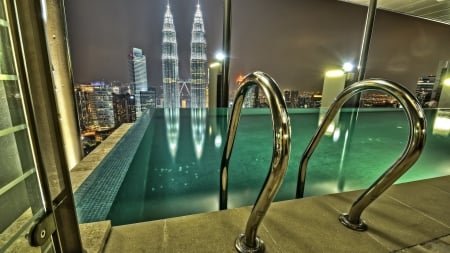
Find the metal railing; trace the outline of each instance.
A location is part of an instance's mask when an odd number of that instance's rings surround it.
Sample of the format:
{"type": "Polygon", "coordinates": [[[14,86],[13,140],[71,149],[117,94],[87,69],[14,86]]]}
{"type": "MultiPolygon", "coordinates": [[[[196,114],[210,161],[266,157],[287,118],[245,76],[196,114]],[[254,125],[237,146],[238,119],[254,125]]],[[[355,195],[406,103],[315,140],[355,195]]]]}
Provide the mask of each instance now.
{"type": "Polygon", "coordinates": [[[408,118],[410,129],[410,133],[407,145],[403,153],[394,164],[393,164],[353,203],[349,213],[341,214],[339,218],[340,222],[346,226],[354,230],[363,231],[367,229],[367,225],[360,217],[362,212],[400,177],[417,161],[424,147],[426,136],[426,120],[423,110],[418,102],[410,91],[401,85],[390,81],[379,79],[371,79],[358,82],[351,85],[344,89],[336,98],[330,107],[321,124],[309,144],[302,157],[299,168],[299,176],[296,197],[299,198],[303,197],[307,165],[310,157],[319,143],[327,128],[346,101],[355,94],[367,90],[380,90],[386,92],[395,97],[405,110],[408,118]]]}
{"type": "Polygon", "coordinates": [[[257,230],[276,194],[277,193],[287,171],[290,152],[290,143],[291,139],[290,120],[287,111],[286,105],[281,92],[278,86],[270,76],[262,72],[254,72],[247,75],[242,81],[237,93],[232,110],[231,115],[228,132],[221,163],[220,198],[220,210],[227,209],[228,177],[228,168],[241,111],[245,96],[251,88],[258,85],[262,89],[268,100],[271,112],[273,125],[273,154],[270,169],[262,189],[254,205],[246,225],[245,233],[240,234],[236,240],[235,247],[240,252],[264,252],[265,248],[264,243],[257,235],[257,230]]]}

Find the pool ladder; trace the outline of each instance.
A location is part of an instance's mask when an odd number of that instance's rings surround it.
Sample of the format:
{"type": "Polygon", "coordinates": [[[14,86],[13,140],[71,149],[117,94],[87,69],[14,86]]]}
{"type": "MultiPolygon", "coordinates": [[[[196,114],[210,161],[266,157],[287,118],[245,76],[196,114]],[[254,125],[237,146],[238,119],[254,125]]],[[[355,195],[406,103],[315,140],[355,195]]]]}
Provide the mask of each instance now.
{"type": "Polygon", "coordinates": [[[290,122],[285,102],[277,84],[270,76],[262,72],[253,72],[244,77],[237,92],[231,114],[227,137],[222,158],[221,166],[220,195],[220,210],[227,209],[228,175],[228,168],[241,111],[245,96],[250,89],[256,86],[260,87],[266,96],[268,100],[271,112],[273,125],[273,154],[270,169],[262,189],[254,205],[247,222],[245,232],[239,235],[235,243],[236,249],[240,252],[264,252],[265,248],[264,243],[257,235],[257,230],[265,215],[273,199],[278,191],[287,170],[290,152],[290,145],[291,137],[290,122]]]}
{"type": "Polygon", "coordinates": [[[407,145],[403,153],[394,164],[389,167],[364,193],[360,195],[352,205],[349,212],[340,215],[339,219],[342,224],[349,228],[359,231],[363,231],[367,229],[366,223],[360,218],[363,211],[386,190],[416,162],[422,151],[425,143],[426,135],[426,121],[423,110],[418,102],[410,92],[405,87],[390,81],[379,79],[368,79],[353,84],[344,89],[336,98],[330,107],[322,122],[302,156],[299,168],[299,176],[296,197],[299,198],[303,197],[305,182],[306,170],[309,159],[323,136],[328,126],[332,121],[343,105],[349,98],[358,93],[367,90],[379,90],[384,91],[395,97],[404,108],[406,112],[410,128],[410,133],[407,145]]]}

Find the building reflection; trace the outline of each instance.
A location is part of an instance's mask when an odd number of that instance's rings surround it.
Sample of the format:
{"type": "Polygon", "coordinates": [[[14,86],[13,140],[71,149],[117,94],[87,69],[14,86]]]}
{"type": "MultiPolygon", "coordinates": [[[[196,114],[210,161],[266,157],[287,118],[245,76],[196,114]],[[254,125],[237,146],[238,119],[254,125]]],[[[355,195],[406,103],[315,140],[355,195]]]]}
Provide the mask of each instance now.
{"type": "Polygon", "coordinates": [[[180,126],[180,109],[178,108],[164,108],[164,114],[166,129],[166,134],[170,153],[173,159],[175,159],[178,147],[179,136],[180,126]]]}
{"type": "Polygon", "coordinates": [[[203,152],[204,144],[205,140],[206,120],[206,116],[207,112],[205,108],[192,108],[191,111],[191,124],[192,136],[194,147],[195,153],[197,160],[200,160],[203,152]]]}
{"type": "Polygon", "coordinates": [[[205,149],[210,149],[209,153],[213,152],[216,155],[221,154],[223,146],[223,139],[227,129],[227,109],[188,108],[190,109],[180,108],[164,108],[164,122],[166,130],[166,134],[167,148],[173,161],[180,162],[185,159],[191,160],[195,160],[199,162],[208,160],[211,157],[204,157],[205,149]]]}

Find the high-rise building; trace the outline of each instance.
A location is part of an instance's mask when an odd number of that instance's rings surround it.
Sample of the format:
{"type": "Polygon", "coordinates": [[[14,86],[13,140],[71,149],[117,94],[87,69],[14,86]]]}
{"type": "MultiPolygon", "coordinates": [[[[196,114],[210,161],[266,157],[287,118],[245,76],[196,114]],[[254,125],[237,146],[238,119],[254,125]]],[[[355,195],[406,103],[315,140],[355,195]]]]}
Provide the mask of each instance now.
{"type": "Polygon", "coordinates": [[[205,32],[202,14],[199,2],[197,5],[193,23],[192,27],[191,48],[190,68],[191,74],[191,108],[206,108],[206,99],[207,77],[207,60],[206,49],[207,45],[205,37],[205,32]]]}
{"type": "Polygon", "coordinates": [[[147,72],[146,62],[146,58],[141,49],[137,48],[133,48],[129,56],[129,60],[130,80],[132,85],[131,89],[133,94],[136,98],[136,111],[138,116],[142,111],[141,104],[140,91],[148,91],[147,72]]]}
{"type": "Polygon", "coordinates": [[[150,87],[148,91],[141,91],[140,94],[141,99],[142,111],[143,112],[151,108],[156,108],[156,100],[157,102],[156,93],[156,88],[152,87],[150,87]]]}
{"type": "Polygon", "coordinates": [[[245,97],[244,96],[243,108],[256,108],[260,107],[259,94],[259,90],[260,90],[259,86],[252,86],[248,91],[245,97]]]}
{"type": "Polygon", "coordinates": [[[167,4],[167,8],[164,16],[164,20],[162,32],[162,64],[163,92],[164,108],[180,108],[180,96],[178,84],[179,75],[178,70],[178,61],[177,44],[176,33],[174,25],[173,18],[170,8],[170,4],[167,4]]]}
{"type": "Polygon", "coordinates": [[[283,91],[284,95],[285,102],[287,106],[287,107],[291,107],[295,108],[298,107],[298,103],[299,91],[297,90],[284,89],[283,91]]]}
{"type": "Polygon", "coordinates": [[[420,77],[417,83],[416,89],[415,92],[416,97],[419,101],[422,106],[428,105],[431,100],[432,96],[433,89],[435,85],[435,81],[436,77],[434,76],[428,76],[424,77],[420,77]]]}
{"type": "Polygon", "coordinates": [[[135,102],[135,95],[132,95],[128,93],[124,94],[118,94],[114,93],[113,96],[113,108],[115,124],[116,129],[118,127],[123,123],[130,123],[135,121],[136,119],[135,102]]]}
{"type": "Polygon", "coordinates": [[[93,87],[93,108],[95,111],[95,116],[93,119],[93,123],[96,128],[101,130],[106,129],[111,129],[115,127],[114,113],[113,108],[113,96],[112,87],[106,82],[101,81],[99,82],[92,82],[91,84],[93,87]]]}
{"type": "Polygon", "coordinates": [[[78,107],[79,121],[81,131],[90,131],[102,129],[109,129],[115,127],[113,104],[113,97],[112,86],[103,81],[97,81],[89,84],[83,84],[77,85],[76,91],[75,89],[77,109],[78,107]]]}
{"type": "Polygon", "coordinates": [[[94,95],[94,90],[92,86],[88,84],[77,84],[75,90],[75,99],[78,115],[78,119],[81,132],[84,132],[92,129],[93,123],[93,118],[96,118],[96,110],[94,110],[94,100],[93,93],[94,95]]]}
{"type": "Polygon", "coordinates": [[[284,95],[284,99],[287,107],[291,107],[291,90],[289,89],[284,89],[283,91],[284,95]]]}

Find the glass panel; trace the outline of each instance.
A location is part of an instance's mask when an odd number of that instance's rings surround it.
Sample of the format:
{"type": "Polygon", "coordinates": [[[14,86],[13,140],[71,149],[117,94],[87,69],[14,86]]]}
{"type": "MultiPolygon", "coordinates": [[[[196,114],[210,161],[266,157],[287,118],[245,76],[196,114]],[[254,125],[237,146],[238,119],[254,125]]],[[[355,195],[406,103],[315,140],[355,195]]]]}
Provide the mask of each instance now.
{"type": "MultiPolygon", "coordinates": [[[[8,24],[5,20],[4,2],[0,2],[0,16],[1,20],[0,29],[0,38],[2,42],[0,46],[0,128],[1,133],[0,138],[0,146],[2,149],[0,156],[0,252],[41,252],[41,248],[31,248],[28,243],[25,236],[35,219],[43,214],[43,207],[38,180],[35,169],[30,140],[27,129],[21,91],[20,90],[14,61],[12,44],[11,43],[8,24]]],[[[53,251],[53,247],[50,243],[50,251],[53,251]]]]}
{"type": "Polygon", "coordinates": [[[3,6],[4,5],[0,6],[0,19],[6,20],[4,19],[6,19],[5,12],[3,6]]]}
{"type": "Polygon", "coordinates": [[[0,26],[0,35],[2,39],[2,43],[0,45],[0,56],[1,58],[0,63],[0,80],[4,79],[5,78],[1,78],[1,76],[6,75],[13,75],[14,73],[14,62],[12,61],[4,60],[7,59],[13,59],[12,55],[12,51],[11,44],[5,40],[9,38],[9,34],[8,27],[6,26],[0,26]]]}

